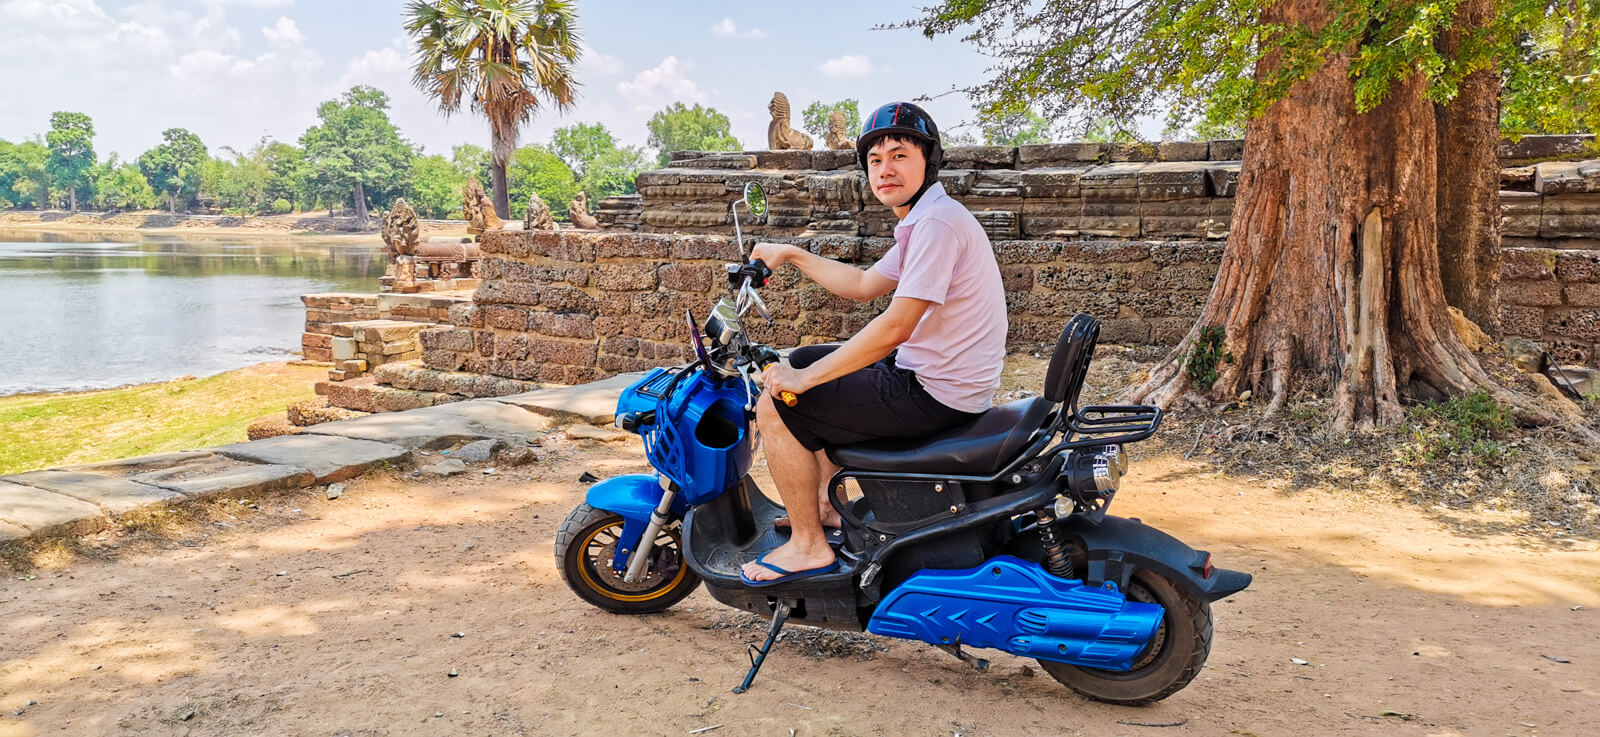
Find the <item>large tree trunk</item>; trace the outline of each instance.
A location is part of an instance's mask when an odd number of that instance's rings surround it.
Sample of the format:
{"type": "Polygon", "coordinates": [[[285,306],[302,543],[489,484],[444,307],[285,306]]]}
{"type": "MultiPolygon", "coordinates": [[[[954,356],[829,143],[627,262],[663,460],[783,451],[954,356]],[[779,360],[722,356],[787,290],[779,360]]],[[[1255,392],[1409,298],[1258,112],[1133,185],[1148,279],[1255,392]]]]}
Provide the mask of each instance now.
{"type": "MultiPolygon", "coordinates": [[[[1446,301],[1491,334],[1499,335],[1499,289],[1501,257],[1500,165],[1495,151],[1500,140],[1499,125],[1501,80],[1496,69],[1483,69],[1464,78],[1457,98],[1448,105],[1435,106],[1438,141],[1438,188],[1437,209],[1441,273],[1446,301]]],[[[1495,10],[1494,0],[1466,0],[1458,7],[1455,26],[1441,38],[1439,48],[1448,57],[1456,54],[1463,34],[1491,23],[1495,10]]]]}
{"type": "Polygon", "coordinates": [[[358,230],[366,230],[369,225],[369,214],[363,185],[359,181],[354,184],[354,193],[356,226],[358,230]]]}
{"type": "Polygon", "coordinates": [[[78,213],[78,206],[75,187],[71,187],[68,189],[70,212],[74,214],[78,213]]]}
{"type": "MultiPolygon", "coordinates": [[[[1334,431],[1394,424],[1402,419],[1401,397],[1434,398],[1486,387],[1503,401],[1524,406],[1491,382],[1453,329],[1442,290],[1436,232],[1437,168],[1434,109],[1422,95],[1424,83],[1419,75],[1397,84],[1380,108],[1357,115],[1347,54],[1337,55],[1249,125],[1235,211],[1219,273],[1201,317],[1171,356],[1132,394],[1132,399],[1166,405],[1192,388],[1183,363],[1206,326],[1221,326],[1233,360],[1216,366],[1219,375],[1209,392],[1214,399],[1231,398],[1246,390],[1269,400],[1269,413],[1282,409],[1294,379],[1309,379],[1334,396],[1334,431]]],[[[1266,11],[1266,22],[1322,26],[1331,16],[1327,0],[1281,0],[1266,11]]]]}
{"type": "Polygon", "coordinates": [[[510,221],[510,213],[509,196],[507,182],[507,162],[496,156],[491,168],[492,188],[492,198],[496,214],[502,221],[510,221]]]}

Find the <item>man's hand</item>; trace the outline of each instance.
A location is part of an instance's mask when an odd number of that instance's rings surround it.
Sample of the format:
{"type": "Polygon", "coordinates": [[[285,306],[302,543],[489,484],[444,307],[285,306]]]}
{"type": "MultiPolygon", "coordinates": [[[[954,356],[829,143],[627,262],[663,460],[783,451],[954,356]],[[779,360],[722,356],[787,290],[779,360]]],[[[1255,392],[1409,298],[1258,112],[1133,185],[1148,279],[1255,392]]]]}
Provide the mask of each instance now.
{"type": "Polygon", "coordinates": [[[776,362],[768,366],[762,374],[762,383],[768,393],[775,397],[781,396],[782,392],[786,391],[798,395],[815,386],[808,371],[795,369],[780,362],[776,362]]]}
{"type": "Polygon", "coordinates": [[[794,252],[801,250],[792,245],[766,242],[757,242],[753,248],[750,255],[752,260],[759,260],[763,262],[771,269],[775,269],[791,260],[794,252]]]}

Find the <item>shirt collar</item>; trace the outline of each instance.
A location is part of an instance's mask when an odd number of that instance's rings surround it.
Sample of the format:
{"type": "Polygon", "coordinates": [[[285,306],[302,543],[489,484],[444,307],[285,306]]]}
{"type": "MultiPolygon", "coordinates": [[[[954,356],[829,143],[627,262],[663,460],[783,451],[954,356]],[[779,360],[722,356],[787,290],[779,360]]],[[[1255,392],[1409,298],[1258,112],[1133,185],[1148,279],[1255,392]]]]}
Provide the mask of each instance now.
{"type": "Polygon", "coordinates": [[[948,197],[942,183],[936,182],[926,190],[911,211],[895,226],[895,234],[898,241],[903,232],[909,235],[909,230],[935,207],[935,203],[948,197]]]}

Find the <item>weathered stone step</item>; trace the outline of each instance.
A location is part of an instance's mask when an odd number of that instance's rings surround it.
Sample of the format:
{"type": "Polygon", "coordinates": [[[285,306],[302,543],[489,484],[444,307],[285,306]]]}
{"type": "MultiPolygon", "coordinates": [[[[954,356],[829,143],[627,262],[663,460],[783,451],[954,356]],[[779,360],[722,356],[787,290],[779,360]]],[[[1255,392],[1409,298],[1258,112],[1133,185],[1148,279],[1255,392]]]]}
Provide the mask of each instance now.
{"type": "Polygon", "coordinates": [[[379,384],[370,376],[351,380],[318,382],[314,386],[314,392],[326,397],[330,406],[368,413],[398,412],[460,401],[465,397],[445,393],[400,389],[379,384]]]}
{"type": "Polygon", "coordinates": [[[541,388],[539,383],[457,371],[445,371],[429,368],[419,361],[408,361],[387,364],[377,367],[372,374],[377,383],[396,389],[449,394],[470,398],[498,397],[532,391],[541,388]]]}

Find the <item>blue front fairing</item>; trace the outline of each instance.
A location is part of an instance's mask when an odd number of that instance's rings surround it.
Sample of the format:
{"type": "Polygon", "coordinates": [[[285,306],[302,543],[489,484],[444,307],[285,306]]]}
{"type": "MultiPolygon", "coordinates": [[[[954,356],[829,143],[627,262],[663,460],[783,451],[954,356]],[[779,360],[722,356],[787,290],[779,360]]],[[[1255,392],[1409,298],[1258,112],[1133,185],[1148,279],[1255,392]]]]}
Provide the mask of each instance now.
{"type": "MultiPolygon", "coordinates": [[[[749,424],[744,408],[747,397],[741,381],[719,381],[709,378],[704,371],[656,368],[621,394],[616,415],[654,413],[654,421],[640,425],[636,431],[644,440],[647,458],[658,474],[679,488],[669,511],[680,518],[690,507],[708,502],[736,484],[749,470],[752,454],[749,424]]],[[[626,565],[629,552],[635,550],[664,492],[658,475],[638,474],[612,478],[593,485],[585,496],[589,506],[613,512],[624,518],[624,526],[611,563],[620,572],[626,565]]]]}
{"type": "Polygon", "coordinates": [[[714,380],[701,370],[657,369],[624,391],[619,400],[617,414],[655,412],[654,421],[637,428],[645,443],[646,457],[654,468],[681,490],[680,496],[691,506],[706,503],[737,483],[749,470],[752,454],[749,424],[744,407],[748,395],[741,380],[714,380]]]}

